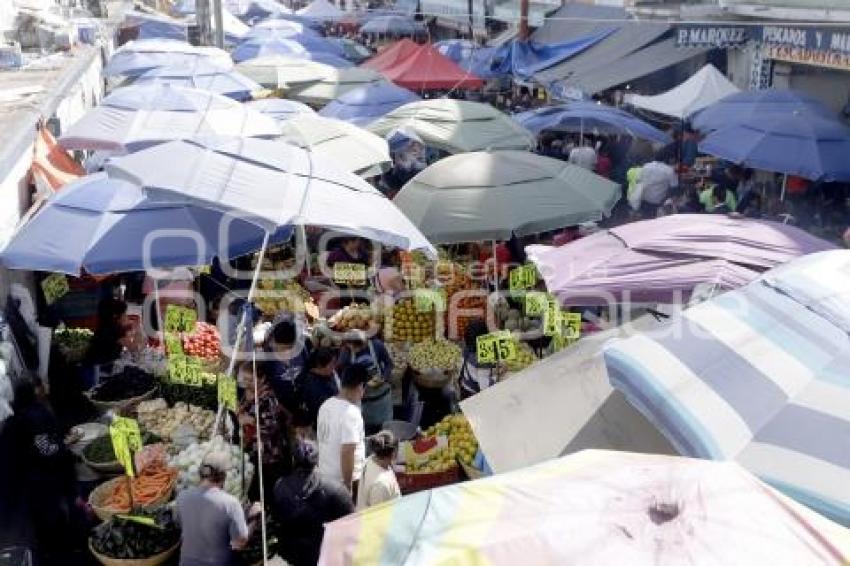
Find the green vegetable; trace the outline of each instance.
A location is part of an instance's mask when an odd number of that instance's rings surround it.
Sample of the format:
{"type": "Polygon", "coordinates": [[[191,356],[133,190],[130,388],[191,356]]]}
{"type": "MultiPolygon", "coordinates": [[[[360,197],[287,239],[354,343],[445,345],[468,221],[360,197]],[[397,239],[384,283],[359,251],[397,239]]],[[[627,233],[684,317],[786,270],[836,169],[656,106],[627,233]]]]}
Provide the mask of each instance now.
{"type": "MultiPolygon", "coordinates": [[[[117,461],[112,444],[111,437],[107,434],[96,438],[83,449],[83,456],[90,462],[97,464],[104,464],[113,463],[117,461]]],[[[149,432],[142,432],[142,441],[144,445],[157,443],[162,441],[161,437],[149,432]]]]}
{"type": "Polygon", "coordinates": [[[93,549],[99,553],[115,559],[144,559],[163,552],[173,547],[180,539],[180,530],[174,519],[170,508],[163,508],[153,512],[134,512],[133,515],[153,518],[157,526],[149,526],[136,521],[115,516],[108,522],[102,524],[95,528],[90,540],[93,549]]]}

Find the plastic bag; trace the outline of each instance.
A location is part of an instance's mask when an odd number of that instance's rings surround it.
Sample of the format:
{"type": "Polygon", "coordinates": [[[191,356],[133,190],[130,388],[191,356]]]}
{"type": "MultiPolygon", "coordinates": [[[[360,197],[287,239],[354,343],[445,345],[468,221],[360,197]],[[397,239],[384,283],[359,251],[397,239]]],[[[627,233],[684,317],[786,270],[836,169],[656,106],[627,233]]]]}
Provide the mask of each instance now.
{"type": "Polygon", "coordinates": [[[628,189],[627,199],[632,209],[636,211],[640,209],[644,187],[643,183],[638,183],[628,189]]]}

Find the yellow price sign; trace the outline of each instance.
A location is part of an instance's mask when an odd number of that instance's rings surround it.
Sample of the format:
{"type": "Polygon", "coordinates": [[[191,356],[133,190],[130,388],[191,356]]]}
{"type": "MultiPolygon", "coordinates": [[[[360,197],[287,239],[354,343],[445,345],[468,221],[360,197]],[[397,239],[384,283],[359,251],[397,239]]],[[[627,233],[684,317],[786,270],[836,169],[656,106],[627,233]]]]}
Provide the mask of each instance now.
{"type": "Polygon", "coordinates": [[[541,316],[545,314],[547,310],[550,298],[546,293],[534,291],[525,293],[525,314],[530,317],[541,316]]]}
{"type": "Polygon", "coordinates": [[[193,332],[197,321],[197,314],[193,309],[176,305],[168,305],[166,309],[165,318],[165,332],[193,332]]]}
{"type": "Polygon", "coordinates": [[[181,341],[179,337],[171,333],[166,333],[164,340],[165,342],[166,352],[169,357],[174,356],[181,357],[179,356],[184,356],[184,352],[181,341]]]}
{"type": "Polygon", "coordinates": [[[199,360],[193,357],[179,356],[173,356],[168,359],[168,368],[170,379],[172,383],[181,384],[197,387],[203,386],[203,379],[202,375],[203,369],[199,360]]]}
{"type": "Polygon", "coordinates": [[[516,359],[518,351],[516,342],[509,331],[500,331],[477,337],[476,341],[477,357],[479,363],[496,363],[500,361],[512,361],[516,359]]]}
{"type": "Polygon", "coordinates": [[[436,290],[426,289],[416,289],[414,296],[416,311],[420,313],[426,313],[434,311],[435,309],[441,312],[445,311],[446,293],[444,289],[441,288],[436,290]]]}
{"type": "Polygon", "coordinates": [[[543,318],[543,330],[545,336],[562,336],[561,311],[558,302],[554,299],[549,299],[543,318]]]}
{"type": "Polygon", "coordinates": [[[333,278],[334,282],[342,284],[362,285],[366,285],[366,266],[362,264],[352,263],[336,263],[333,267],[333,278]]]}
{"type": "Polygon", "coordinates": [[[136,420],[117,416],[113,418],[109,428],[110,436],[112,441],[113,449],[117,459],[124,468],[127,475],[131,476],[135,476],[133,458],[133,454],[142,448],[140,429],[136,420]]]}
{"type": "Polygon", "coordinates": [[[562,329],[562,333],[565,338],[571,341],[576,341],[580,337],[582,320],[580,313],[563,312],[561,315],[562,329]]]}
{"type": "Polygon", "coordinates": [[[231,411],[236,412],[237,406],[237,384],[235,378],[223,375],[219,375],[218,379],[217,390],[218,404],[231,411]]]}
{"type": "Polygon", "coordinates": [[[41,285],[47,305],[51,305],[68,293],[70,289],[66,276],[62,274],[55,273],[48,276],[41,281],[41,285]]]}
{"type": "Polygon", "coordinates": [[[514,291],[532,288],[537,284],[537,275],[536,268],[532,265],[528,264],[511,270],[509,277],[510,290],[514,291]]]}

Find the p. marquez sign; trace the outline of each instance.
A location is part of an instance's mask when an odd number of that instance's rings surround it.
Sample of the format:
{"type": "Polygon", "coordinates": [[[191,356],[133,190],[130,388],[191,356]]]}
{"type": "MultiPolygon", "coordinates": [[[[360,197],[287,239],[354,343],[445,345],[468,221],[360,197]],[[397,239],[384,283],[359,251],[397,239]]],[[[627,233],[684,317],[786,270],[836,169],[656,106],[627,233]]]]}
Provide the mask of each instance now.
{"type": "Polygon", "coordinates": [[[719,25],[701,25],[693,24],[679,26],[676,31],[676,46],[683,47],[721,48],[742,46],[752,39],[751,27],[743,26],[719,25]]]}

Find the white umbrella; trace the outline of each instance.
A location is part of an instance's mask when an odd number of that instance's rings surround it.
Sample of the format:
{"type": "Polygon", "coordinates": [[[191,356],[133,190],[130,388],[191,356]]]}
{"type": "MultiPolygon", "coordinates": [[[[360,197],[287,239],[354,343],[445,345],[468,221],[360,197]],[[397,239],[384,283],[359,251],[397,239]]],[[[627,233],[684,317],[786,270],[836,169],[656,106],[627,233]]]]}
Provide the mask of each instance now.
{"type": "Polygon", "coordinates": [[[194,46],[182,41],[170,39],[143,39],[129,42],[117,50],[110,59],[104,70],[106,76],[117,75],[136,76],[154,68],[166,65],[190,65],[199,59],[203,59],[223,70],[230,70],[233,66],[233,62],[228,53],[220,48],[204,46],[194,46]]]}
{"type": "Polygon", "coordinates": [[[366,178],[381,174],[389,169],[392,163],[387,142],[382,138],[351,124],[342,121],[313,115],[299,115],[281,123],[282,137],[287,142],[306,149],[340,168],[366,178]]]}
{"type": "Polygon", "coordinates": [[[381,136],[385,136],[395,129],[403,128],[407,131],[412,131],[428,145],[452,153],[459,153],[484,150],[511,149],[531,149],[537,144],[533,134],[518,124],[505,114],[488,104],[448,99],[434,99],[410,103],[400,107],[369,125],[368,129],[381,136]]]}
{"type": "Polygon", "coordinates": [[[356,89],[379,84],[385,81],[384,77],[375,71],[361,67],[354,67],[350,68],[333,68],[331,73],[317,81],[311,82],[301,82],[289,81],[286,97],[301,101],[317,107],[325,105],[345,94],[356,89]]]}
{"type": "Polygon", "coordinates": [[[281,132],[273,119],[229,98],[209,92],[164,84],[153,83],[117,89],[103,100],[101,105],[90,110],[67,130],[58,142],[67,150],[104,150],[116,153],[125,153],[166,141],[188,138],[200,135],[257,136],[274,137],[281,132]]]}
{"type": "Polygon", "coordinates": [[[393,201],[432,242],[449,243],[488,240],[507,240],[513,234],[521,236],[553,230],[593,220],[599,220],[608,215],[620,196],[620,189],[618,185],[582,168],[554,159],[522,151],[496,151],[468,153],[447,157],[426,168],[405,185],[393,201]]]}
{"type": "Polygon", "coordinates": [[[229,212],[272,230],[282,225],[311,225],[356,235],[408,250],[422,250],[435,257],[435,248],[393,203],[365,181],[336,167],[304,150],[280,141],[243,138],[196,141],[185,140],[166,143],[112,160],[106,167],[110,174],[144,185],[151,195],[162,200],[189,198],[213,208],[229,212]]]}
{"type": "Polygon", "coordinates": [[[291,85],[318,82],[334,76],[335,69],[329,65],[313,61],[309,59],[279,55],[254,58],[240,63],[236,67],[238,71],[268,88],[286,88],[291,85]]]}
{"type": "Polygon", "coordinates": [[[302,114],[311,115],[316,115],[315,111],[304,103],[277,98],[265,98],[244,103],[249,107],[263,114],[271,117],[279,122],[284,121],[302,114]]]}

